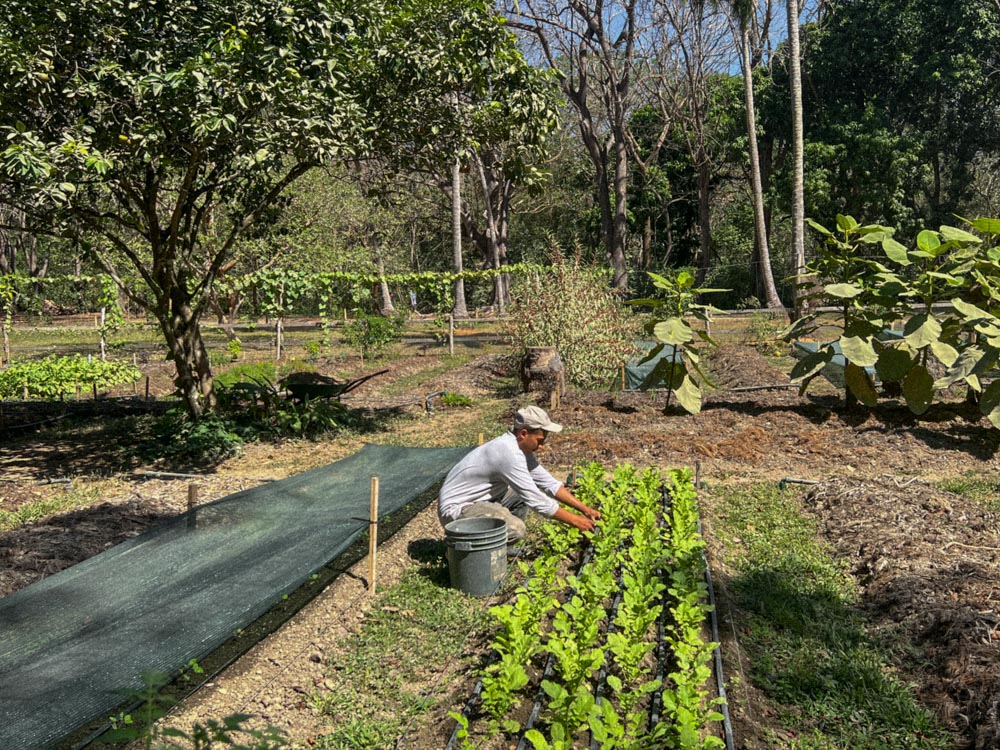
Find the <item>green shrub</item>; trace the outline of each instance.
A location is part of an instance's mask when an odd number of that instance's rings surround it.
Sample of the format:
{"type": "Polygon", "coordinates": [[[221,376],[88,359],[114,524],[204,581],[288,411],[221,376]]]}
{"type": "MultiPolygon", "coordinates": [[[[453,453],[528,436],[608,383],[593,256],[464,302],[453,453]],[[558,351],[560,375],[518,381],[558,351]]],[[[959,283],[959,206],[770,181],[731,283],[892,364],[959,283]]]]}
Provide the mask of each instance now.
{"type": "Polygon", "coordinates": [[[405,315],[389,318],[378,315],[361,314],[358,318],[344,325],[342,332],[344,343],[354,349],[358,350],[363,361],[366,357],[378,357],[392,343],[400,339],[405,319],[405,315]]]}
{"type": "Polygon", "coordinates": [[[208,414],[194,422],[183,409],[171,409],[154,427],[154,439],[144,452],[159,457],[165,457],[198,464],[213,463],[238,453],[244,444],[244,439],[234,422],[218,414],[208,414]]]}
{"type": "Polygon", "coordinates": [[[529,346],[555,346],[566,368],[568,378],[572,383],[585,387],[606,387],[613,381],[619,366],[635,349],[634,342],[639,332],[639,324],[634,314],[623,305],[621,299],[610,287],[610,269],[585,266],[580,261],[579,252],[571,259],[565,258],[557,247],[552,247],[551,266],[546,273],[527,276],[515,289],[515,300],[505,332],[514,347],[524,353],[529,346]]]}
{"type": "Polygon", "coordinates": [[[231,361],[237,361],[241,355],[243,350],[241,342],[237,339],[230,339],[226,345],[226,350],[231,361]]]}
{"type": "Polygon", "coordinates": [[[312,340],[305,343],[304,347],[307,356],[307,360],[314,363],[318,358],[322,350],[323,346],[322,342],[317,340],[312,340]]]}
{"type": "Polygon", "coordinates": [[[445,406],[462,407],[473,406],[473,400],[469,397],[456,393],[444,393],[441,397],[441,403],[445,406]]]}

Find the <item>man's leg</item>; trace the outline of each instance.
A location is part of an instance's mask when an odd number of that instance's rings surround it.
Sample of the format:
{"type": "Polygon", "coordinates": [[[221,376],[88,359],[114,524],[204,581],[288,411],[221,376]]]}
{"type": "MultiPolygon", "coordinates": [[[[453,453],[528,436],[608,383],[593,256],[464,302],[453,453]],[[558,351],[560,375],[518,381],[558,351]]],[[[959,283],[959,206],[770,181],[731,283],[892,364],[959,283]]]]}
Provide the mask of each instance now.
{"type": "Polygon", "coordinates": [[[516,517],[524,521],[527,517],[529,509],[528,505],[521,500],[519,496],[512,490],[508,490],[507,492],[499,502],[502,506],[506,508],[516,517]]]}
{"type": "Polygon", "coordinates": [[[496,502],[477,502],[465,508],[460,515],[460,518],[467,518],[484,517],[500,519],[506,522],[508,539],[509,543],[523,539],[526,534],[525,522],[501,504],[496,502]]]}

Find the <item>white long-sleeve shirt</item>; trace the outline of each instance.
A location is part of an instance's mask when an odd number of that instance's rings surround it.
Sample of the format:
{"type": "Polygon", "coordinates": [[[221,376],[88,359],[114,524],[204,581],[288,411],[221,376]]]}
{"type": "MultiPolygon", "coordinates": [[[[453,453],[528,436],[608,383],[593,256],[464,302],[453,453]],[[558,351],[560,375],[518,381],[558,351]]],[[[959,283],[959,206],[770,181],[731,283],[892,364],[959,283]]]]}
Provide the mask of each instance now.
{"type": "Polygon", "coordinates": [[[438,512],[442,524],[458,519],[465,508],[475,503],[499,500],[511,489],[529,508],[545,516],[553,516],[560,506],[553,496],[563,485],[541,466],[535,458],[524,454],[518,446],[516,436],[509,431],[471,451],[453,467],[446,477],[439,493],[438,512]]]}

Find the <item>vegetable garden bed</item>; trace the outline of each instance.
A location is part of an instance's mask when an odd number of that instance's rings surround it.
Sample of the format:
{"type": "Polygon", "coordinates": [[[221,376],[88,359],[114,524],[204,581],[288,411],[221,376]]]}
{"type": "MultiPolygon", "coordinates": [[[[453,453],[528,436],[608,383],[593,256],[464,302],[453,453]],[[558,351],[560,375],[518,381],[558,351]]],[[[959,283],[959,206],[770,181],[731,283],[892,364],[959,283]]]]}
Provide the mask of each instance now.
{"type": "Polygon", "coordinates": [[[448,748],[492,747],[491,739],[509,746],[539,750],[579,748],[708,748],[725,746],[711,731],[712,723],[722,719],[706,686],[711,674],[710,663],[716,644],[703,638],[709,609],[702,538],[698,532],[696,497],[689,470],[672,470],[665,476],[653,468],[641,472],[626,464],[616,467],[609,481],[602,465],[593,462],[582,472],[577,493],[582,501],[601,509],[603,517],[576,574],[560,575],[559,566],[579,539],[577,531],[544,526],[545,550],[531,565],[521,563],[526,578],[509,603],[491,609],[498,627],[492,646],[494,658],[462,714],[453,714],[458,724],[448,748]]]}

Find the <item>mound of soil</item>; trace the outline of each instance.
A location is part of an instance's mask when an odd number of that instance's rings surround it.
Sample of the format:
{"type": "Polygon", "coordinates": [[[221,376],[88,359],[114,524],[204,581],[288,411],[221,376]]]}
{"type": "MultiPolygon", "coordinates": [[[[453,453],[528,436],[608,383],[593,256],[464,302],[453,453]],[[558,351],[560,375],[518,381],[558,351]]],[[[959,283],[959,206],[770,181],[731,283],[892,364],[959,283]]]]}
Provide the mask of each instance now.
{"type": "Polygon", "coordinates": [[[909,680],[918,685],[922,700],[938,712],[945,724],[966,736],[970,748],[1000,748],[1000,675],[996,666],[1000,648],[1000,614],[996,610],[1000,589],[1000,518],[982,507],[919,481],[883,477],[869,480],[839,479],[822,483],[807,494],[804,503],[839,556],[851,562],[851,571],[862,588],[862,600],[867,620],[901,653],[916,648],[920,657],[900,660],[909,680]]]}

